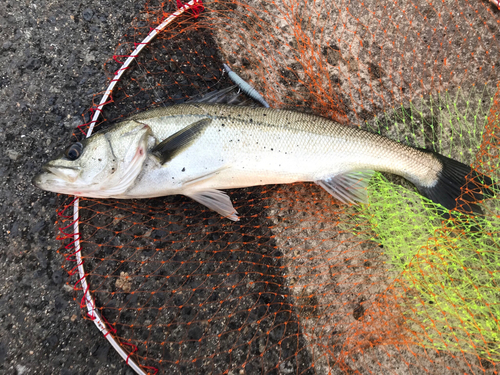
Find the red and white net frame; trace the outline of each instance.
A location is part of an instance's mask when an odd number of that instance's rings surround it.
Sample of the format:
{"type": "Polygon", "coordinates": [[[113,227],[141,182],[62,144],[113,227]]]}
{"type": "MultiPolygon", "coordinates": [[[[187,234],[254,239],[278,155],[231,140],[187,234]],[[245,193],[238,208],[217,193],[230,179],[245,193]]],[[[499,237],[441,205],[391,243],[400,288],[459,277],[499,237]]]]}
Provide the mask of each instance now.
{"type": "MultiPolygon", "coordinates": [[[[63,231],[71,229],[71,225],[63,228],[58,228],[63,235],[61,239],[66,239],[73,236],[73,239],[67,247],[73,247],[74,251],[71,255],[76,263],[74,270],[78,270],[79,279],[74,288],[83,289],[83,294],[81,306],[86,306],[87,310],[87,316],[94,322],[96,326],[117,352],[137,374],[146,375],[143,369],[148,366],[140,366],[130,357],[137,349],[133,345],[126,343],[122,343],[112,335],[117,332],[110,326],[100,314],[90,290],[86,276],[84,266],[84,262],[81,255],[81,249],[79,223],[79,198],[76,196],[72,203],[73,211],[72,233],[68,234],[63,231]],[[124,350],[123,345],[132,345],[132,351],[128,352],[124,350]],[[76,286],[81,283],[81,287],[76,286]]],[[[112,93],[116,85],[120,80],[125,71],[129,69],[130,65],[146,46],[160,33],[183,14],[188,11],[192,11],[195,16],[203,9],[202,0],[192,0],[185,4],[177,0],[178,10],[170,15],[159,25],[150,31],[146,38],[140,43],[136,44],[136,47],[119,69],[115,73],[114,77],[111,81],[103,95],[98,105],[91,108],[90,111],[93,115],[89,123],[81,125],[81,127],[88,126],[88,130],[86,134],[87,138],[91,136],[104,106],[112,101],[112,93]]],[[[154,375],[159,371],[155,368],[152,368],[154,375]]]]}
{"type": "MultiPolygon", "coordinates": [[[[88,316],[120,355],[138,374],[145,374],[149,368],[153,374],[159,371],[155,368],[141,365],[131,357],[137,351],[137,347],[127,340],[120,339],[112,324],[108,323],[100,313],[101,309],[96,304],[95,299],[99,300],[98,295],[92,291],[91,286],[84,268],[84,257],[81,253],[81,247],[85,240],[82,236],[80,230],[80,223],[83,230],[84,221],[80,222],[80,213],[79,199],[75,198],[66,208],[73,206],[73,215],[64,218],[70,219],[71,223],[61,228],[62,239],[72,241],[65,246],[72,253],[69,260],[75,263],[72,274],[78,272],[78,281],[75,289],[82,289],[83,293],[81,304],[82,308],[86,307],[88,316]],[[72,233],[65,233],[66,229],[72,233]]],[[[111,94],[124,73],[139,55],[146,45],[150,44],[153,39],[187,11],[196,13],[203,9],[201,1],[193,0],[183,5],[178,0],[177,4],[179,9],[166,18],[156,27],[151,30],[145,39],[135,45],[134,51],[129,55],[124,56],[118,55],[113,58],[122,65],[116,71],[107,89],[100,100],[99,104],[95,105],[90,109],[91,117],[90,121],[80,127],[82,131],[87,127],[86,136],[90,136],[104,106],[113,101],[111,94]],[[118,56],[127,58],[123,64],[117,60],[118,56]]],[[[498,5],[498,0],[490,0],[493,4],[498,5]]],[[[383,309],[381,309],[381,315],[385,315],[383,309]]],[[[89,262],[87,262],[87,272],[89,268],[89,262]]]]}

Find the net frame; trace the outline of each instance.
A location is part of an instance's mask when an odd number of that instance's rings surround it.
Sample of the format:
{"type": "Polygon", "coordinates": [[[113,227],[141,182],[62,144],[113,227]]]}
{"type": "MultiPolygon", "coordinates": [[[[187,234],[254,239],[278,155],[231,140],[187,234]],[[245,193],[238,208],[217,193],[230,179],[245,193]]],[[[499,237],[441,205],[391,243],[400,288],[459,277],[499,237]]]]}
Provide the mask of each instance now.
{"type": "MultiPolygon", "coordinates": [[[[101,316],[93,298],[88,284],[84,267],[84,263],[81,254],[80,234],[79,225],[79,198],[76,196],[72,204],[73,210],[73,235],[74,240],[72,244],[75,249],[74,255],[76,259],[78,273],[80,278],[75,286],[80,284],[83,291],[82,304],[84,303],[87,309],[87,315],[120,356],[137,374],[144,375],[148,374],[141,368],[146,368],[149,366],[140,366],[130,357],[134,353],[135,349],[128,353],[123,347],[123,343],[121,343],[112,335],[116,331],[110,327],[101,316]]],[[[116,85],[120,80],[122,76],[142,50],[146,46],[160,33],[175,20],[187,11],[203,8],[202,0],[192,0],[185,4],[181,4],[178,0],[178,10],[170,15],[158,26],[151,31],[141,43],[139,43],[120,68],[116,71],[114,76],[103,95],[100,102],[97,106],[91,108],[93,115],[91,121],[83,126],[90,125],[85,137],[90,137],[102,111],[102,108],[111,101],[111,95],[116,85]]],[[[159,369],[152,368],[155,375],[159,369]]],[[[64,228],[59,228],[60,232],[64,233],[64,228]]],[[[124,343],[126,346],[131,344],[124,343]]]]}

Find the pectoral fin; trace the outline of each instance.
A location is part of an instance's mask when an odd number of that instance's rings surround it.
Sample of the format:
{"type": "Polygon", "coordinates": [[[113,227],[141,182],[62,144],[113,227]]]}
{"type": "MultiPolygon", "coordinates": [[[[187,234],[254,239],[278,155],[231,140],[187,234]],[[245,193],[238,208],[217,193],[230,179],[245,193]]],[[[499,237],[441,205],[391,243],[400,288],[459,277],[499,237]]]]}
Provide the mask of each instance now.
{"type": "Polygon", "coordinates": [[[150,152],[158,158],[161,164],[164,164],[174,158],[178,154],[188,147],[202,134],[206,128],[213,120],[209,118],[204,118],[180,130],[164,140],[153,148],[150,152]]]}
{"type": "Polygon", "coordinates": [[[359,202],[366,203],[368,199],[367,196],[367,188],[370,180],[375,172],[370,170],[363,171],[359,171],[349,172],[333,176],[325,180],[315,181],[315,182],[337,199],[344,203],[357,203],[359,202]]]}
{"type": "Polygon", "coordinates": [[[221,191],[214,189],[206,189],[208,190],[194,191],[185,193],[183,194],[187,196],[226,217],[231,220],[238,221],[237,211],[234,208],[228,195],[221,191]]]}

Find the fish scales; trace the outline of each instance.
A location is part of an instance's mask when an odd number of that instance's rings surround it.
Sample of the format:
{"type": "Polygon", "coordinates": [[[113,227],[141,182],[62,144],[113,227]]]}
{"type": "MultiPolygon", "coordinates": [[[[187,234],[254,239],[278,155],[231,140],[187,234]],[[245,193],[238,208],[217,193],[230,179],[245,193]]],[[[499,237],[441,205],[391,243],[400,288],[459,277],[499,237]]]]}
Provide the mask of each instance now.
{"type": "MultiPolygon", "coordinates": [[[[321,180],[329,176],[352,170],[370,169],[400,174],[411,181],[417,178],[434,178],[441,166],[429,155],[423,154],[412,148],[372,133],[343,125],[321,117],[292,111],[212,105],[190,104],[156,109],[133,117],[132,120],[147,123],[160,142],[175,132],[202,118],[209,118],[213,120],[210,126],[191,147],[189,151],[165,169],[201,173],[209,168],[222,169],[217,177],[205,182],[205,186],[223,189],[257,185],[321,180]],[[246,158],[241,158],[242,152],[246,158]],[[434,168],[433,173],[428,172],[434,168]]],[[[171,185],[181,187],[190,177],[175,173],[170,174],[165,171],[160,178],[170,178],[171,185]]],[[[143,186],[138,186],[127,193],[133,198],[143,186]]],[[[151,177],[144,180],[149,186],[155,177],[151,177]]]]}
{"type": "Polygon", "coordinates": [[[480,176],[467,165],[430,151],[417,149],[364,130],[339,124],[326,118],[292,111],[216,104],[194,103],[154,109],[135,115],[81,142],[70,145],[62,156],[46,164],[43,172],[34,179],[34,183],[42,189],[80,196],[103,198],[147,198],[176,194],[186,195],[233,220],[238,219],[229,197],[219,190],[271,184],[314,181],[342,202],[363,202],[367,200],[366,188],[373,171],[389,172],[402,176],[414,184],[420,193],[449,210],[456,208],[470,214],[482,212],[475,201],[482,199],[484,193],[490,194],[491,179],[481,175],[485,188],[478,190],[467,176],[474,178],[480,176]]]}

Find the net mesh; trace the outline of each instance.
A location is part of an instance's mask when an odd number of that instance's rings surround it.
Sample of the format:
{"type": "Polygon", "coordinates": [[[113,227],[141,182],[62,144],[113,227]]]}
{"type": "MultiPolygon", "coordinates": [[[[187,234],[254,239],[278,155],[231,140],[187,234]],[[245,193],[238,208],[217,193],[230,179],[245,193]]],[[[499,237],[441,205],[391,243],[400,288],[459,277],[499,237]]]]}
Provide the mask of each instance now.
{"type": "MultiPolygon", "coordinates": [[[[457,213],[447,220],[405,180],[378,172],[369,184],[369,203],[358,206],[340,204],[314,184],[302,183],[227,191],[242,220],[232,223],[182,195],[146,200],[80,199],[80,240],[88,284],[98,309],[123,347],[149,373],[258,373],[304,374],[377,373],[411,374],[430,373],[497,373],[500,368],[500,268],[499,247],[500,205],[494,196],[480,202],[484,214],[473,217],[457,213]]],[[[376,132],[410,145],[430,149],[472,166],[499,181],[500,98],[498,93],[500,52],[498,38],[500,11],[489,1],[356,1],[323,0],[233,1],[217,0],[204,3],[205,9],[200,15],[189,12],[144,49],[103,110],[101,127],[146,108],[175,104],[232,84],[221,68],[224,62],[257,89],[273,107],[309,112],[376,132]]],[[[177,7],[176,2],[149,2],[120,42],[114,56],[104,65],[111,78],[135,45],[177,7]]],[[[58,210],[63,267],[74,274],[75,266],[71,197],[66,197],[58,210]]],[[[88,125],[82,125],[73,137],[81,138],[88,125]]],[[[477,190],[485,186],[476,178],[477,190]]]]}

